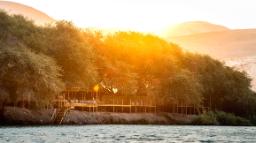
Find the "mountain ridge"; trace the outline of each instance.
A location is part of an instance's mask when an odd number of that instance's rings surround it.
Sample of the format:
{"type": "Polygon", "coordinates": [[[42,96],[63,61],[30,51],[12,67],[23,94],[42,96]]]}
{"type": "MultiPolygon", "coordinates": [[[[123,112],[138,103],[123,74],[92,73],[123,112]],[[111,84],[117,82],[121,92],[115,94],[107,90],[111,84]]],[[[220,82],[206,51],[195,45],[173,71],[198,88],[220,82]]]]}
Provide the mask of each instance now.
{"type": "Polygon", "coordinates": [[[230,29],[224,26],[216,24],[214,24],[204,21],[190,21],[182,23],[181,23],[170,27],[166,29],[163,35],[164,35],[169,38],[172,37],[182,36],[191,35],[199,33],[215,32],[222,31],[226,31],[230,30],[230,29]]]}
{"type": "Polygon", "coordinates": [[[12,15],[13,14],[21,15],[28,19],[33,21],[38,25],[42,25],[54,22],[55,20],[49,16],[45,13],[38,10],[34,8],[33,7],[18,3],[9,1],[0,1],[0,10],[2,10],[12,15]]]}

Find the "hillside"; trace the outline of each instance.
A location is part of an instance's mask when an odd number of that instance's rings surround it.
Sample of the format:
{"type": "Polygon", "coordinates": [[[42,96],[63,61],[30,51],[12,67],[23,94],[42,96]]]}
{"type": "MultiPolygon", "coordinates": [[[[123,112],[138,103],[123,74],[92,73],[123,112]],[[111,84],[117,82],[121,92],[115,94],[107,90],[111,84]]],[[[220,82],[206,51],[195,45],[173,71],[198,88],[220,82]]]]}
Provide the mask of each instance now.
{"type": "Polygon", "coordinates": [[[17,14],[22,15],[28,19],[31,20],[33,20],[36,24],[41,25],[45,25],[43,24],[54,22],[54,19],[50,17],[46,14],[40,11],[28,6],[21,4],[13,2],[5,1],[0,1],[0,10],[2,10],[10,14],[17,14]]]}
{"type": "Polygon", "coordinates": [[[227,60],[225,60],[226,65],[233,67],[238,70],[241,71],[246,71],[249,76],[249,77],[253,79],[251,84],[252,86],[252,88],[255,92],[256,90],[256,56],[251,56],[251,57],[235,58],[227,60]]]}
{"type": "Polygon", "coordinates": [[[170,27],[165,30],[164,35],[168,38],[174,37],[181,36],[191,35],[200,33],[215,32],[223,31],[227,31],[230,30],[226,27],[219,25],[206,22],[202,21],[189,21],[191,22],[186,22],[173,26],[170,27]]]}
{"type": "Polygon", "coordinates": [[[251,56],[255,55],[256,49],[256,29],[241,29],[237,30],[233,30],[218,32],[212,32],[196,34],[185,36],[173,37],[169,39],[168,40],[178,44],[182,47],[189,51],[207,54],[215,58],[221,59],[232,58],[251,56]]]}
{"type": "Polygon", "coordinates": [[[229,66],[235,67],[241,71],[246,71],[251,78],[253,79],[252,84],[254,90],[256,90],[256,59],[250,57],[254,57],[256,52],[256,29],[239,29],[235,30],[230,30],[215,32],[200,33],[184,36],[180,36],[168,38],[167,39],[172,42],[176,43],[188,51],[198,53],[205,54],[209,55],[214,58],[219,59],[227,63],[228,67],[229,66]]]}

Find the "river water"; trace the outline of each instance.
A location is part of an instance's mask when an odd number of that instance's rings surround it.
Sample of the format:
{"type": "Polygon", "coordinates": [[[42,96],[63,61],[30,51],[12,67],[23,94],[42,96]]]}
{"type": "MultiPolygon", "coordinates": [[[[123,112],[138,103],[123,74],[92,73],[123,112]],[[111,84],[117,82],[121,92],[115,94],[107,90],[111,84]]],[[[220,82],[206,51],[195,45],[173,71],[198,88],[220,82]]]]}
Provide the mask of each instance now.
{"type": "Polygon", "coordinates": [[[103,143],[114,142],[118,143],[123,142],[130,142],[134,143],[141,142],[150,142],[154,143],[165,142],[228,142],[249,142],[256,143],[256,127],[240,127],[218,126],[176,126],[142,125],[85,125],[83,126],[50,126],[28,127],[0,127],[0,143],[17,143],[28,143],[32,142],[39,143],[57,143],[89,143],[101,142],[103,143]]]}

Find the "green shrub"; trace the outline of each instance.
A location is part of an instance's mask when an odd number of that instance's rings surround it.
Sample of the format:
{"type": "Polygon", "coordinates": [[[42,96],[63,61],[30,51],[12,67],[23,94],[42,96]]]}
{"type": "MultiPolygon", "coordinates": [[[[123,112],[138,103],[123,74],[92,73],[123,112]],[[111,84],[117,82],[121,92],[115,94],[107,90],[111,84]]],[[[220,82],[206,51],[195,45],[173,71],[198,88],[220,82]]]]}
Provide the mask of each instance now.
{"type": "Polygon", "coordinates": [[[207,112],[209,113],[199,115],[199,116],[195,118],[192,122],[193,125],[218,125],[218,122],[214,113],[212,112],[207,112]]]}
{"type": "Polygon", "coordinates": [[[215,112],[216,117],[220,125],[234,125],[232,126],[237,125],[251,125],[251,122],[247,119],[237,116],[236,116],[233,114],[220,111],[216,111],[218,112],[215,112]]]}
{"type": "Polygon", "coordinates": [[[237,116],[236,116],[233,114],[220,111],[215,111],[217,112],[210,112],[203,114],[202,114],[195,118],[192,122],[193,125],[223,125],[240,126],[245,126],[252,125],[250,121],[247,119],[237,116]]]}
{"type": "Polygon", "coordinates": [[[254,115],[250,117],[250,120],[253,125],[256,125],[256,115],[254,115]]]}

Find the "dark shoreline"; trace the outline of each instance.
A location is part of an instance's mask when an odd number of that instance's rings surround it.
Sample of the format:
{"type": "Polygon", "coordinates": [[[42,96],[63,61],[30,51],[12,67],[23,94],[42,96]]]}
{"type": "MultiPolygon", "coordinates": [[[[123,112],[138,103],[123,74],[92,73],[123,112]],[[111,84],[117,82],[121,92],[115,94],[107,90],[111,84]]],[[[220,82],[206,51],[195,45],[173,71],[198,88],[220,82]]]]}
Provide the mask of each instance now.
{"type": "Polygon", "coordinates": [[[124,113],[102,112],[90,112],[75,110],[70,110],[65,117],[61,125],[54,124],[52,119],[51,119],[54,109],[32,110],[24,108],[14,107],[6,107],[4,114],[4,119],[0,119],[0,127],[14,127],[16,126],[21,127],[32,126],[30,127],[37,126],[50,126],[73,125],[78,125],[76,126],[83,125],[193,125],[199,125],[222,126],[254,126],[249,121],[243,122],[245,120],[241,120],[234,124],[233,121],[233,117],[231,121],[226,113],[227,119],[224,123],[216,121],[212,122],[210,118],[209,118],[203,114],[203,116],[193,115],[188,115],[173,113],[168,113],[164,112],[160,113],[124,113]]]}
{"type": "MultiPolygon", "coordinates": [[[[66,116],[61,125],[96,125],[113,124],[136,125],[190,125],[192,120],[197,116],[194,115],[187,115],[168,113],[123,113],[101,112],[88,112],[75,110],[71,110],[66,116]]],[[[52,112],[53,114],[53,109],[37,110],[31,110],[23,108],[13,107],[6,107],[4,114],[4,120],[1,120],[0,126],[39,126],[43,125],[50,126],[54,125],[55,127],[60,125],[53,124],[51,118],[52,112]]]]}

